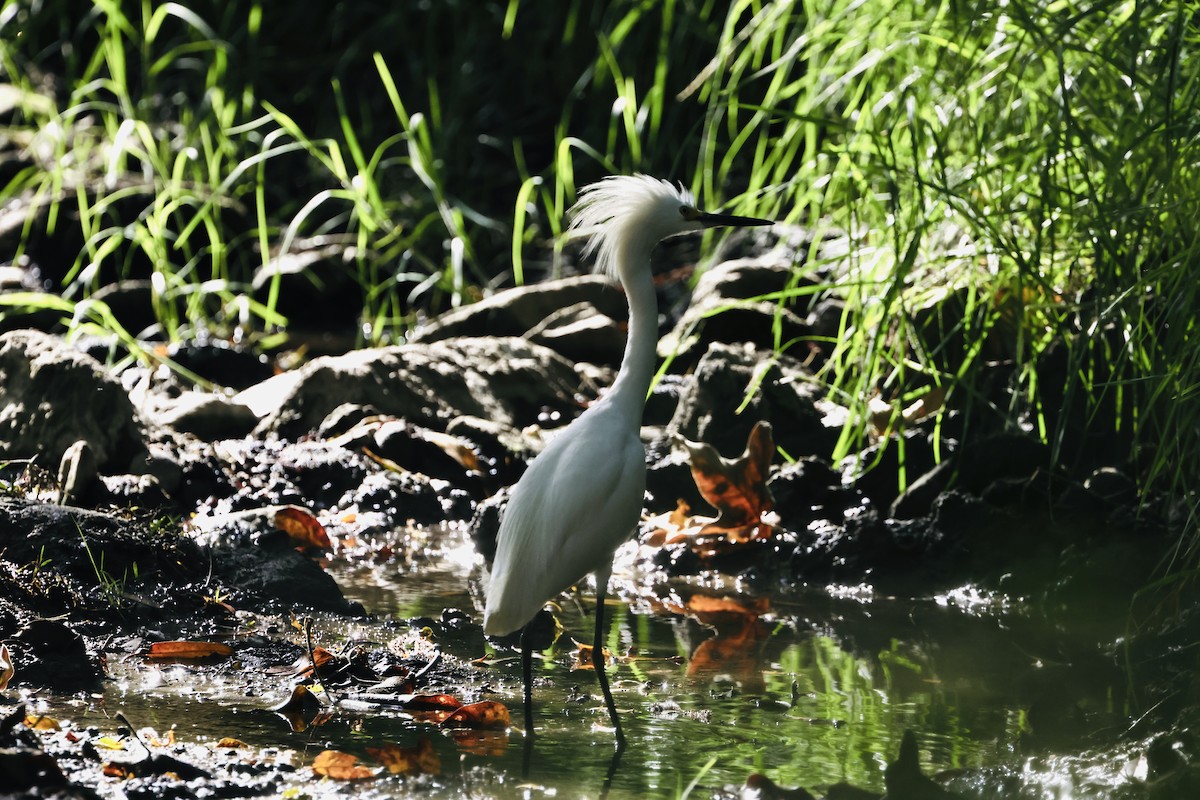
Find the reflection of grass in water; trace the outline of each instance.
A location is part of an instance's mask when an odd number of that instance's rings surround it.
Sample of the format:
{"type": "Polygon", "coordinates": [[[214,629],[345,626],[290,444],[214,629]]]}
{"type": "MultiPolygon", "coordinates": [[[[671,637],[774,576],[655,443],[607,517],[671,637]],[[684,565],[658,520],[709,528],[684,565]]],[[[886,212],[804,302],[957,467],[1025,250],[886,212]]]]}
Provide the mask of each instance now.
{"type": "MultiPolygon", "coordinates": [[[[868,788],[881,789],[883,760],[893,756],[902,731],[910,727],[939,742],[945,758],[938,767],[985,765],[1010,711],[1000,707],[958,709],[954,703],[980,702],[977,697],[947,697],[934,679],[934,668],[918,651],[899,643],[872,663],[842,649],[832,636],[790,633],[791,625],[777,625],[760,665],[764,687],[760,693],[748,692],[745,686],[724,676],[687,677],[687,663],[676,666],[663,658],[677,653],[692,654],[677,635],[678,629],[660,619],[615,610],[616,631],[609,636],[609,648],[621,653],[631,644],[646,658],[619,664],[614,677],[627,690],[631,679],[650,687],[633,705],[678,702],[681,714],[658,717],[643,710],[636,713],[634,751],[643,746],[655,754],[647,775],[660,786],[689,782],[710,756],[717,757],[705,784],[741,783],[751,772],[763,772],[782,785],[817,788],[844,780],[868,788]],[[897,681],[898,672],[909,673],[897,681]]],[[[566,620],[568,632],[587,620],[566,620]]]]}

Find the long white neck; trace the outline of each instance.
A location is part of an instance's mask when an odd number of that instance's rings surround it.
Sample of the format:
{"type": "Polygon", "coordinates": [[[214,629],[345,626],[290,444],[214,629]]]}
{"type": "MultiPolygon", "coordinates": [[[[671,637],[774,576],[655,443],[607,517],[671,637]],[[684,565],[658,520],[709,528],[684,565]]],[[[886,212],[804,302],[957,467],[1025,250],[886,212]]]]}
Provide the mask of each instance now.
{"type": "Polygon", "coordinates": [[[626,293],[630,311],[627,342],[617,378],[606,396],[606,401],[622,408],[622,419],[635,420],[635,425],[640,425],[646,397],[656,366],[656,347],[658,328],[658,309],[649,262],[649,254],[655,242],[648,241],[646,237],[637,237],[615,253],[620,279],[626,293]]]}

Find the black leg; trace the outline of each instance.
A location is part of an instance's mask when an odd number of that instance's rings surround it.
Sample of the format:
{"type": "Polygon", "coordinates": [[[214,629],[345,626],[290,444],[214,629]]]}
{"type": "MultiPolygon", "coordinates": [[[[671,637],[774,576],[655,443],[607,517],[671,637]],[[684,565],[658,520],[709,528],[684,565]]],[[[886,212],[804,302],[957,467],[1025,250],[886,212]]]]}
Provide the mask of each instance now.
{"type": "Polygon", "coordinates": [[[520,641],[521,645],[522,667],[524,695],[524,707],[525,729],[526,736],[530,738],[534,735],[532,699],[532,647],[530,630],[532,622],[523,628],[520,641]]]}
{"type": "Polygon", "coordinates": [[[618,750],[623,750],[626,743],[605,671],[603,652],[604,610],[604,602],[606,594],[608,575],[597,573],[597,608],[595,618],[595,628],[592,658],[592,662],[605,698],[606,705],[613,725],[615,729],[615,735],[618,750]]]}

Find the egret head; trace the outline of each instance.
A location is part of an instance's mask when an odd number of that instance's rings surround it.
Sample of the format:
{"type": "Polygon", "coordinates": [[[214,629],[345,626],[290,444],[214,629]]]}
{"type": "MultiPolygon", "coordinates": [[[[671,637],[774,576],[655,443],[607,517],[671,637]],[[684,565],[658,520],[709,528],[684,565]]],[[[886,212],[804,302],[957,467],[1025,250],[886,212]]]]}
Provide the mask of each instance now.
{"type": "Polygon", "coordinates": [[[749,226],[774,224],[768,220],[709,213],[697,209],[691,193],[666,181],[640,174],[629,176],[611,176],[581,189],[579,201],[572,210],[571,228],[582,233],[587,231],[592,235],[584,254],[596,254],[596,271],[617,277],[618,250],[632,245],[642,248],[647,252],[660,240],[677,234],[719,226],[749,226]]]}

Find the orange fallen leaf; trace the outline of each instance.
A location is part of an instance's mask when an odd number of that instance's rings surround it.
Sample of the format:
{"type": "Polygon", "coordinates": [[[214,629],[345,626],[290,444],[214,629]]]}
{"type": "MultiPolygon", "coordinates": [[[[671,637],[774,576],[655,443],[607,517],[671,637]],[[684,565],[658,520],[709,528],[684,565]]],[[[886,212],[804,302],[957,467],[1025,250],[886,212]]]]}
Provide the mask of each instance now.
{"type": "Polygon", "coordinates": [[[439,710],[454,711],[462,706],[462,702],[448,694],[416,694],[408,696],[399,696],[398,700],[404,709],[415,710],[439,710]]]}
{"type": "Polygon", "coordinates": [[[216,746],[219,749],[245,749],[249,747],[246,743],[238,739],[231,737],[224,737],[219,740],[216,746]]]}
{"type": "Polygon", "coordinates": [[[758,422],[749,435],[746,450],[736,459],[723,458],[712,446],[705,443],[685,442],[691,457],[691,469],[694,480],[703,498],[718,510],[717,521],[705,526],[706,530],[727,530],[759,525],[763,513],[773,509],[773,499],[767,486],[770,464],[775,451],[771,426],[764,422],[758,422]]]}
{"type": "Polygon", "coordinates": [[[370,779],[375,777],[375,771],[368,767],[359,763],[357,757],[340,751],[326,750],[318,754],[314,760],[312,767],[316,774],[336,780],[351,781],[370,779]]]}
{"type": "Polygon", "coordinates": [[[9,682],[15,674],[15,668],[9,651],[6,645],[0,643],[0,692],[7,688],[9,682]]]}
{"type": "Polygon", "coordinates": [[[269,675],[285,675],[294,676],[307,675],[313,672],[314,658],[317,670],[322,671],[325,666],[336,660],[337,656],[321,647],[314,647],[311,659],[307,653],[303,654],[290,664],[273,666],[264,671],[269,675]]]}
{"type": "Polygon", "coordinates": [[[36,716],[27,714],[24,720],[24,724],[28,729],[43,731],[56,731],[61,730],[61,725],[56,719],[42,715],[36,716]]]}
{"type": "Polygon", "coordinates": [[[367,747],[366,752],[374,759],[385,766],[391,774],[440,774],[440,758],[429,738],[422,735],[415,747],[407,748],[388,742],[377,748],[367,747]]]}
{"type": "Polygon", "coordinates": [[[224,658],[230,656],[233,652],[232,648],[225,644],[201,641],[166,641],[152,643],[148,652],[144,653],[145,658],[153,660],[196,660],[210,658],[224,658]]]}
{"type": "Polygon", "coordinates": [[[332,549],[332,543],[322,525],[310,512],[295,506],[286,506],[276,512],[274,523],[276,528],[286,533],[297,546],[303,548],[313,548],[325,550],[332,549]]]}
{"type": "Polygon", "coordinates": [[[463,727],[477,729],[506,729],[510,723],[510,714],[505,705],[495,701],[482,701],[475,703],[464,705],[452,712],[441,724],[446,727],[463,727]]]}

